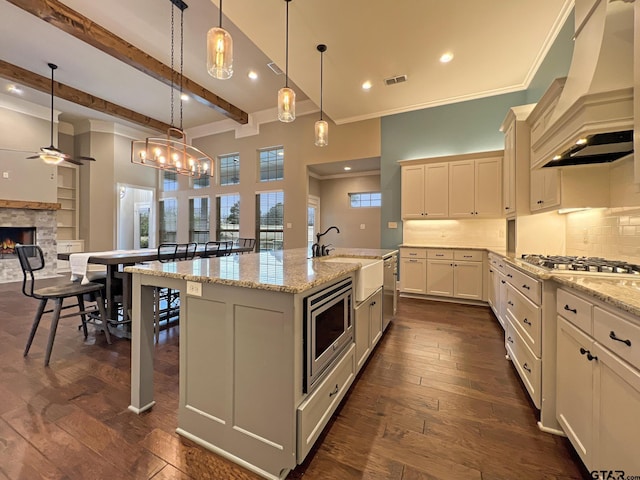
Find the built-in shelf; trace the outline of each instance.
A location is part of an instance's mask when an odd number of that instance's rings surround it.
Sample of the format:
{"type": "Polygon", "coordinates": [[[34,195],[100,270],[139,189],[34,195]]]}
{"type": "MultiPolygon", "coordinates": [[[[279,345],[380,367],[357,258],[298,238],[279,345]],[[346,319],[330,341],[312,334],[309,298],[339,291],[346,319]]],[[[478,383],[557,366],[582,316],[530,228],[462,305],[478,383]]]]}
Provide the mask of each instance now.
{"type": "Polygon", "coordinates": [[[77,189],[79,181],[78,168],[74,165],[59,165],[57,168],[57,197],[60,207],[57,220],[58,229],[57,236],[57,241],[72,240],[78,240],[78,220],[77,189]]]}

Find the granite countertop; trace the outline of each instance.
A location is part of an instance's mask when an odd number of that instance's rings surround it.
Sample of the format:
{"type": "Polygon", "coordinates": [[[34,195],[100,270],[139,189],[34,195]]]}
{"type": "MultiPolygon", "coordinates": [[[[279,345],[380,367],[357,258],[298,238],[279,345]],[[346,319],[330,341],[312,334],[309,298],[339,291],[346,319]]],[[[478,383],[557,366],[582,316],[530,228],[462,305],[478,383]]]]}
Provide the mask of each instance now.
{"type": "Polygon", "coordinates": [[[491,247],[476,245],[469,245],[431,244],[426,245],[424,244],[416,244],[404,243],[399,245],[399,247],[408,248],[436,248],[441,249],[464,250],[486,250],[486,251],[499,253],[501,255],[505,255],[506,251],[504,248],[491,247]]]}
{"type": "Polygon", "coordinates": [[[299,293],[343,277],[359,269],[359,265],[354,263],[324,262],[323,259],[339,256],[358,258],[382,259],[393,254],[397,250],[371,249],[336,249],[327,257],[309,258],[309,250],[305,248],[269,251],[255,254],[235,255],[168,263],[154,262],[144,265],[138,265],[124,268],[126,272],[179,279],[203,283],[212,283],[289,293],[299,293]]]}

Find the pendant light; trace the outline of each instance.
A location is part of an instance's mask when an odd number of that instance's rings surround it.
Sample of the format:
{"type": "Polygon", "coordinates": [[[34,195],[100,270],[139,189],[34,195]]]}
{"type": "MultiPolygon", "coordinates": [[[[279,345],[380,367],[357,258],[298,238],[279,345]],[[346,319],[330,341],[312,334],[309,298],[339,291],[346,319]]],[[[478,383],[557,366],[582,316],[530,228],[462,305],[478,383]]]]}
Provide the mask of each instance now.
{"type": "Polygon", "coordinates": [[[315,145],[321,147],[328,145],[328,123],[323,120],[323,57],[324,53],[327,49],[327,45],[322,44],[317,45],[317,49],[320,53],[321,58],[320,79],[320,119],[315,122],[315,145]]]}
{"type": "Polygon", "coordinates": [[[230,78],[233,73],[233,44],[231,35],[222,28],[222,0],[220,0],[219,9],[219,26],[209,29],[207,36],[207,69],[209,74],[214,78],[224,80],[230,78]]]}
{"type": "Polygon", "coordinates": [[[286,37],[285,41],[286,45],[285,56],[285,86],[278,91],[278,120],[287,123],[295,120],[295,93],[292,89],[288,87],[288,51],[289,19],[289,3],[292,0],[285,0],[286,4],[286,37]]]}
{"type": "MultiPolygon", "coordinates": [[[[176,87],[172,80],[170,102],[171,115],[170,126],[165,137],[149,137],[144,140],[132,140],[131,155],[131,163],[147,166],[196,178],[211,177],[215,175],[214,160],[206,154],[188,143],[186,134],[182,127],[183,107],[182,109],[183,55],[184,36],[183,31],[183,23],[184,10],[189,7],[181,0],[169,0],[173,5],[179,8],[181,12],[180,21],[180,71],[179,75],[180,113],[180,128],[174,127],[174,91],[176,87]]],[[[171,10],[171,71],[174,72],[174,7],[172,5],[171,10]]],[[[172,72],[172,78],[176,76],[172,72]]]]}

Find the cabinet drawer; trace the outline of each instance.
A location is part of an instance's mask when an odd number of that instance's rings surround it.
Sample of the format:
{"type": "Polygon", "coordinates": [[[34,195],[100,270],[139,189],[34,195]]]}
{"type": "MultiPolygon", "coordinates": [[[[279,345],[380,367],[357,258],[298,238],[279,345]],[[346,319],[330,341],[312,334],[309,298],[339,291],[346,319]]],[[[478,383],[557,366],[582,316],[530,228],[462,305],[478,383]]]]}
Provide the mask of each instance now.
{"type": "Polygon", "coordinates": [[[519,291],[537,305],[541,305],[541,282],[518,270],[510,265],[506,265],[506,270],[507,281],[515,287],[519,291]]]}
{"type": "Polygon", "coordinates": [[[508,284],[507,291],[506,307],[510,320],[519,331],[522,337],[537,357],[541,358],[541,309],[518,291],[513,285],[508,284]]]}
{"type": "Polygon", "coordinates": [[[563,289],[557,289],[557,314],[568,320],[587,334],[591,335],[593,330],[592,325],[593,307],[591,303],[563,289]]]}
{"type": "Polygon", "coordinates": [[[527,346],[523,338],[519,333],[517,329],[510,324],[510,334],[513,340],[512,347],[510,352],[513,363],[521,378],[535,406],[539,409],[541,408],[541,360],[537,358],[527,346]]]}
{"type": "Polygon", "coordinates": [[[454,259],[462,261],[483,261],[483,252],[476,250],[454,250],[454,259]]]}
{"type": "Polygon", "coordinates": [[[593,316],[594,339],[629,363],[636,368],[640,369],[640,326],[634,324],[619,316],[595,306],[593,316]]]}
{"type": "Polygon", "coordinates": [[[427,250],[423,248],[400,248],[400,254],[401,258],[414,258],[427,259],[427,250]]]}
{"type": "Polygon", "coordinates": [[[346,354],[334,368],[327,378],[320,384],[316,390],[305,399],[297,409],[297,462],[301,464],[308,453],[352,383],[355,375],[355,345],[352,345],[346,354]]]}
{"type": "Polygon", "coordinates": [[[453,260],[453,250],[441,249],[427,249],[427,259],[453,260]]]}

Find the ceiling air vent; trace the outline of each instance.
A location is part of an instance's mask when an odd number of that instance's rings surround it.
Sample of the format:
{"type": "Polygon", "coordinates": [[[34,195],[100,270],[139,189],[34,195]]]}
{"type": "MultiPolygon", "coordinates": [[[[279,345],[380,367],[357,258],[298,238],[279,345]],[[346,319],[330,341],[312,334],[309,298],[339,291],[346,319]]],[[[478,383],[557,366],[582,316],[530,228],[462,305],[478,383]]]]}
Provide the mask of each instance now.
{"type": "Polygon", "coordinates": [[[272,62],[267,64],[267,66],[277,75],[282,75],[284,72],[274,63],[276,62],[272,62]]]}
{"type": "Polygon", "coordinates": [[[391,77],[384,79],[384,82],[387,86],[405,82],[407,81],[407,75],[400,75],[392,77],[391,77]]]}

